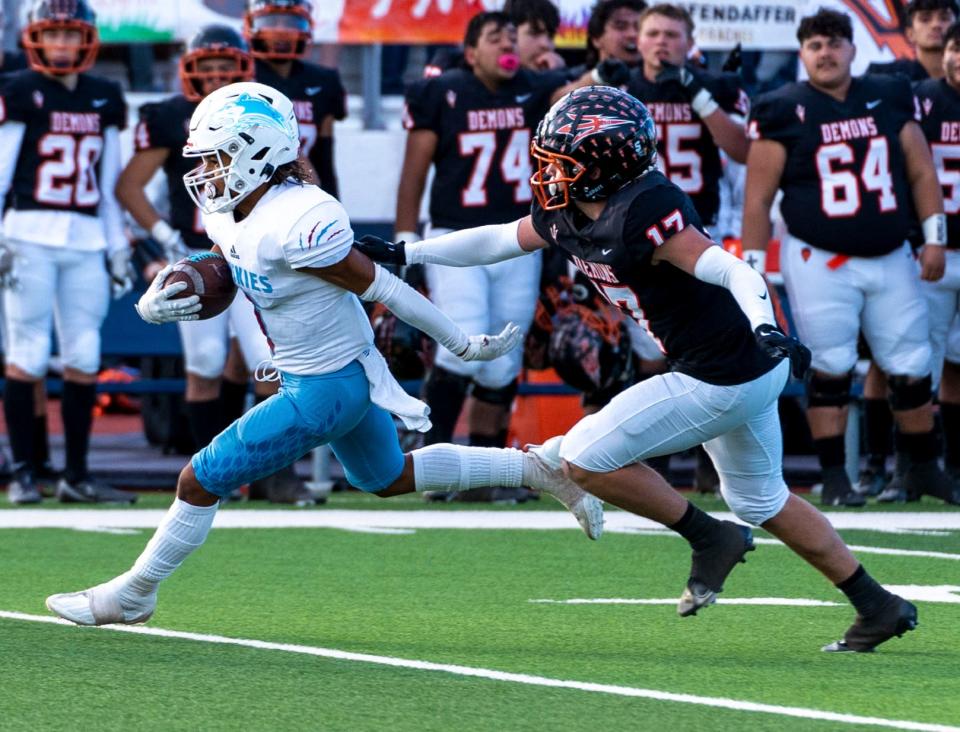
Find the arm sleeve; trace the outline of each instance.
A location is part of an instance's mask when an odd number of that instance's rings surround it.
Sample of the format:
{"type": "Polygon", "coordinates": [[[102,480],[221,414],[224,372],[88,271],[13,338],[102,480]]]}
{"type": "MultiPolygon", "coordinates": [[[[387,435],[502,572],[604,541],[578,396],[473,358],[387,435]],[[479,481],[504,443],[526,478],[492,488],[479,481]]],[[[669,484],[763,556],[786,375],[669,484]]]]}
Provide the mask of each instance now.
{"type": "Polygon", "coordinates": [[[360,295],[361,299],[382,303],[400,319],[421,330],[456,355],[463,354],[469,343],[467,335],[448,317],[418,292],[376,263],[374,281],[366,291],[360,295]]]}
{"type": "Polygon", "coordinates": [[[122,213],[115,195],[115,187],[120,173],[121,163],[119,132],[116,126],[110,126],[104,132],[104,146],[101,159],[100,180],[101,197],[98,213],[103,222],[108,252],[110,253],[130,246],[124,231],[122,213]]]}
{"type": "Polygon", "coordinates": [[[292,268],[324,268],[337,263],[348,255],[352,247],[354,236],[348,216],[342,205],[337,200],[329,199],[313,207],[296,222],[282,243],[284,258],[292,268]]]}
{"type": "Polygon", "coordinates": [[[0,211],[4,210],[6,198],[12,182],[20,150],[27,126],[21,122],[5,121],[0,127],[0,150],[4,150],[4,155],[0,156],[0,211]]]}
{"type": "Polygon", "coordinates": [[[701,281],[727,288],[749,320],[752,330],[763,324],[772,324],[776,323],[766,283],[762,276],[746,263],[726,251],[720,245],[714,245],[707,248],[696,262],[694,274],[701,281]]]}
{"type": "Polygon", "coordinates": [[[530,253],[519,246],[518,237],[519,220],[505,224],[491,225],[456,231],[434,238],[406,245],[405,249],[408,264],[429,263],[460,267],[489,264],[518,257],[530,253]]]}

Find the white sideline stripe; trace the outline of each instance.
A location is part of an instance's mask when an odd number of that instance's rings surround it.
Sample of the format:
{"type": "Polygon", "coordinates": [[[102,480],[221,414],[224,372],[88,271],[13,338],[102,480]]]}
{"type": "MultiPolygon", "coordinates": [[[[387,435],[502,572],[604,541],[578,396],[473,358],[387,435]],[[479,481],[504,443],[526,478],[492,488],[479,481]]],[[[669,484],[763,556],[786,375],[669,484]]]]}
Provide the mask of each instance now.
{"type": "MultiPolygon", "coordinates": [[[[329,528],[366,527],[412,529],[466,529],[489,530],[515,529],[536,530],[582,530],[566,511],[404,510],[367,510],[321,509],[302,511],[232,509],[218,511],[214,524],[215,528],[329,528]]],[[[18,509],[0,510],[0,529],[104,527],[142,529],[155,529],[167,511],[160,509],[18,509]]],[[[918,530],[924,529],[960,531],[960,510],[949,512],[860,512],[838,512],[825,514],[836,529],[880,530],[885,529],[918,530]]],[[[662,525],[622,511],[607,511],[604,528],[609,532],[640,530],[663,529],[662,525]]],[[[738,520],[731,512],[715,512],[710,515],[722,520],[738,520]]]]}
{"type": "MultiPolygon", "coordinates": [[[[960,732],[960,727],[938,724],[870,717],[811,709],[759,703],[718,697],[708,697],[632,687],[566,680],[480,668],[350,652],[333,649],[228,637],[138,626],[110,625],[101,629],[135,634],[187,640],[214,644],[239,646],[261,650],[272,650],[347,661],[353,661],[392,667],[449,673],[454,675],[546,687],[562,688],[627,697],[642,698],[740,711],[766,713],[781,716],[927,732],[960,732]]],[[[71,626],[70,622],[57,618],[0,610],[0,618],[71,626]]]]}
{"type": "MultiPolygon", "coordinates": [[[[677,598],[651,599],[623,598],[574,598],[565,600],[549,599],[530,599],[529,603],[538,604],[587,605],[677,605],[677,598]]],[[[800,598],[769,598],[717,598],[716,603],[728,605],[777,606],[816,607],[823,607],[842,606],[843,603],[800,598]]]]}
{"type": "MultiPolygon", "coordinates": [[[[867,554],[890,555],[895,556],[918,557],[946,559],[960,561],[960,554],[934,551],[920,550],[912,550],[893,548],[858,545],[847,545],[851,551],[867,554]]],[[[776,539],[760,538],[754,538],[754,542],[757,544],[781,546],[785,546],[782,542],[776,539]]]]}

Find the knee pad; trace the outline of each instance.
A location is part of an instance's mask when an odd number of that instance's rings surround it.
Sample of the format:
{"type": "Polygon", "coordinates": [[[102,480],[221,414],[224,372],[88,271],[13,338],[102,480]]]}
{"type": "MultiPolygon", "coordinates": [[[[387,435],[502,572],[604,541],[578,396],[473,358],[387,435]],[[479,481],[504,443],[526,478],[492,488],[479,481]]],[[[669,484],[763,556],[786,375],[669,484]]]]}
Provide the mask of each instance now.
{"type": "Polygon", "coordinates": [[[760,526],[773,518],[780,513],[789,497],[789,491],[781,478],[781,489],[773,491],[769,494],[755,497],[740,491],[734,491],[721,480],[721,494],[731,511],[741,520],[753,526],[760,526]]]}
{"type": "Polygon", "coordinates": [[[823,377],[818,372],[814,372],[807,385],[808,407],[844,407],[850,402],[850,392],[852,381],[852,373],[838,378],[823,377]]]}
{"type": "Polygon", "coordinates": [[[897,411],[914,409],[922,406],[931,401],[932,395],[932,377],[928,374],[922,378],[911,382],[911,377],[903,375],[888,376],[888,385],[890,390],[889,403],[892,410],[897,411]]]}
{"type": "Polygon", "coordinates": [[[515,380],[505,386],[498,388],[491,388],[475,383],[472,394],[475,399],[490,404],[498,406],[509,407],[512,403],[517,393],[519,383],[515,380]]]}
{"type": "Polygon", "coordinates": [[[93,329],[86,329],[67,337],[61,345],[62,351],[62,361],[63,365],[86,374],[95,374],[99,371],[100,359],[100,331],[93,329]]]}

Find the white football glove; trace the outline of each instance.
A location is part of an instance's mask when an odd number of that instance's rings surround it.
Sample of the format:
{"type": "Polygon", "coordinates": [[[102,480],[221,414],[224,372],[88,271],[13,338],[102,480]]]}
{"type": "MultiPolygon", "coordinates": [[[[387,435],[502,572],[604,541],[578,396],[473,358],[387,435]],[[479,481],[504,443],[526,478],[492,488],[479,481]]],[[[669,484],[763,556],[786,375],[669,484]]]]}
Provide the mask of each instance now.
{"type": "Polygon", "coordinates": [[[160,218],[150,231],[150,235],[163,249],[168,262],[175,263],[184,258],[189,256],[190,252],[185,244],[181,234],[178,230],[172,227],[164,220],[160,218]]]}
{"type": "Polygon", "coordinates": [[[114,299],[119,299],[132,290],[135,275],[131,263],[132,248],[125,245],[122,249],[118,249],[108,254],[108,270],[110,275],[112,295],[114,299]]]}
{"type": "Polygon", "coordinates": [[[163,282],[169,273],[173,271],[172,265],[168,265],[157,274],[150,286],[135,306],[136,311],[143,320],[152,324],[160,324],[178,321],[198,320],[201,307],[197,294],[185,298],[175,299],[169,299],[187,288],[187,282],[177,282],[163,289],[163,282]]]}
{"type": "Polygon", "coordinates": [[[522,330],[512,323],[508,323],[506,327],[497,336],[487,335],[481,335],[469,336],[466,350],[458,356],[465,361],[487,361],[492,360],[512,350],[521,342],[523,335],[522,330]]]}
{"type": "Polygon", "coordinates": [[[14,253],[0,237],[0,289],[14,289],[18,286],[18,281],[13,271],[14,261],[14,253]]]}

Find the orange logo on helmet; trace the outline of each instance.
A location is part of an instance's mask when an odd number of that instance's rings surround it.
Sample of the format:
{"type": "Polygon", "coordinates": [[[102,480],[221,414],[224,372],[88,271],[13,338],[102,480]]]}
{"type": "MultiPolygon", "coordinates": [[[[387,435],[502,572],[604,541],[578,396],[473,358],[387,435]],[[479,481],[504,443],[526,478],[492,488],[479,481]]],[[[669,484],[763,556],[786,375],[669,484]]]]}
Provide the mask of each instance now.
{"type": "Polygon", "coordinates": [[[873,40],[880,49],[889,48],[897,58],[915,58],[915,52],[906,39],[901,29],[900,18],[896,0],[883,0],[882,4],[886,11],[886,16],[877,10],[874,3],[869,0],[844,0],[844,4],[854,13],[873,40]]]}
{"type": "Polygon", "coordinates": [[[587,137],[610,128],[632,124],[632,120],[623,119],[618,117],[609,117],[601,115],[579,115],[568,112],[567,116],[575,122],[566,124],[556,129],[557,134],[573,135],[573,139],[570,144],[574,146],[587,137]]]}

